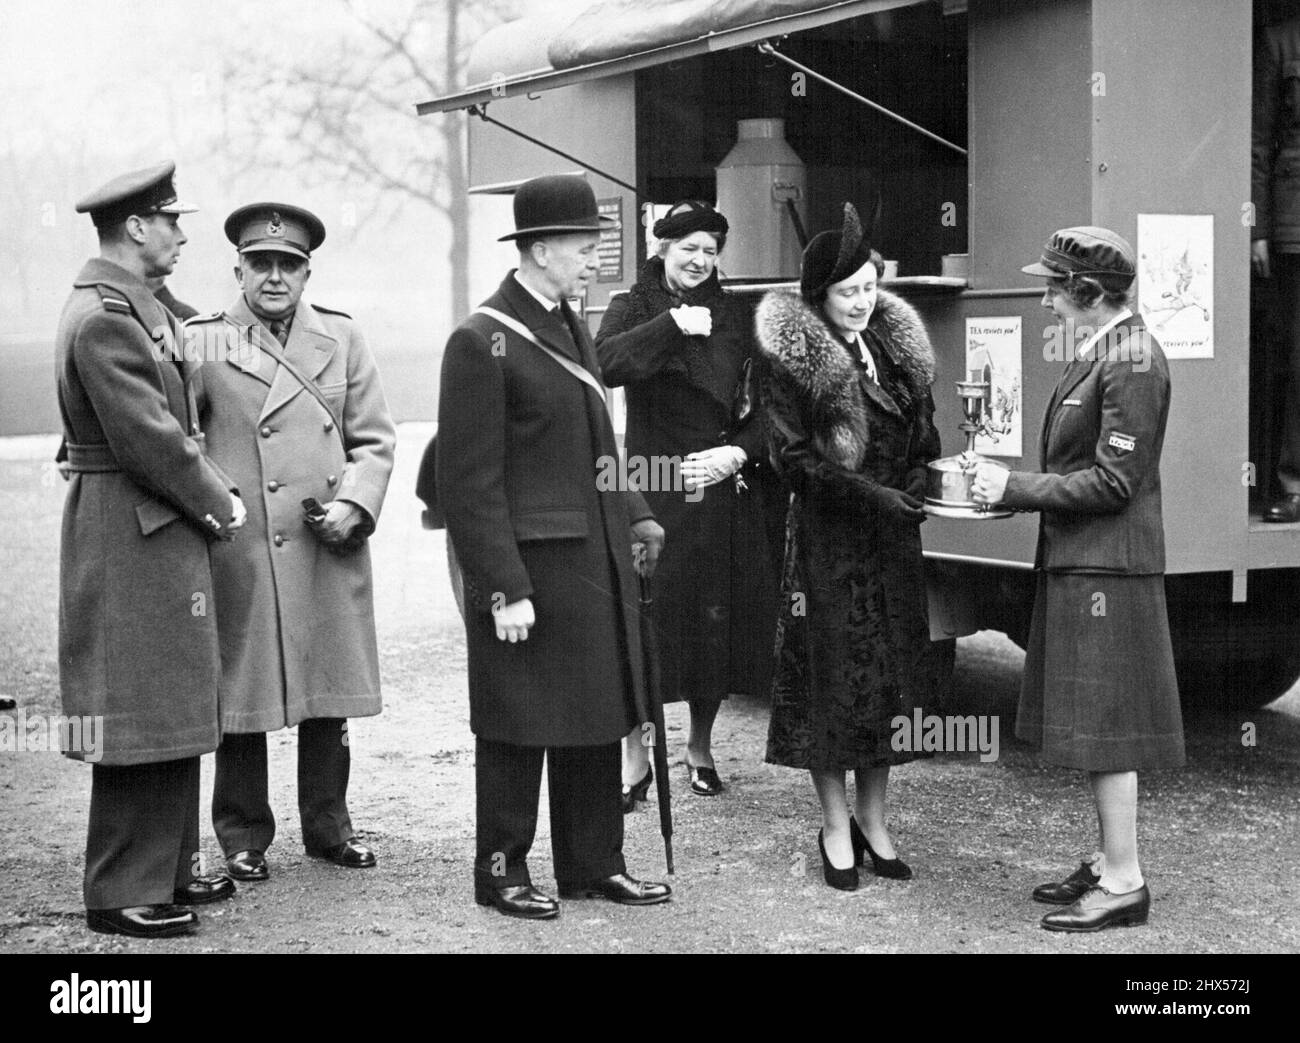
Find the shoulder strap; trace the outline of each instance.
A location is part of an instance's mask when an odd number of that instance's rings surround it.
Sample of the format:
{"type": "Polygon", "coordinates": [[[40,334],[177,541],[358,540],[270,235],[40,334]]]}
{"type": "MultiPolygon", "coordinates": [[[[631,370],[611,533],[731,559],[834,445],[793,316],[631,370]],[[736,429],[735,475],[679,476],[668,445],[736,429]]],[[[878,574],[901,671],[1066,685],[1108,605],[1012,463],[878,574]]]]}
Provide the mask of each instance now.
{"type": "Polygon", "coordinates": [[[590,371],[541,342],[528,328],[517,320],[496,309],[486,305],[480,305],[476,312],[492,319],[516,333],[536,346],[578,379],[597,391],[603,401],[608,405],[606,388],[590,371]]]}
{"type": "Polygon", "coordinates": [[[259,336],[260,347],[276,361],[312,395],[331,418],[335,430],[346,454],[347,449],[342,424],[315,382],[308,377],[288,359],[273,336],[269,334],[265,336],[259,336]]]}

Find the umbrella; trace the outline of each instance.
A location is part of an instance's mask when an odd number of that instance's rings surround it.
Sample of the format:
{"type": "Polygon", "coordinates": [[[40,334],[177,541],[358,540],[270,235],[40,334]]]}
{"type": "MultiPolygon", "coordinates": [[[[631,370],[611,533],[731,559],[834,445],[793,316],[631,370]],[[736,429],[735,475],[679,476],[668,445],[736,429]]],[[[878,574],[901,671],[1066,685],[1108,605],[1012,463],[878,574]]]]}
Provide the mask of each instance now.
{"type": "Polygon", "coordinates": [[[637,567],[640,610],[640,630],[646,667],[645,679],[651,711],[653,731],[653,755],[661,830],[664,842],[667,874],[674,875],[672,840],[673,832],[664,719],[663,712],[660,665],[655,628],[648,611],[653,601],[649,579],[637,567]]]}

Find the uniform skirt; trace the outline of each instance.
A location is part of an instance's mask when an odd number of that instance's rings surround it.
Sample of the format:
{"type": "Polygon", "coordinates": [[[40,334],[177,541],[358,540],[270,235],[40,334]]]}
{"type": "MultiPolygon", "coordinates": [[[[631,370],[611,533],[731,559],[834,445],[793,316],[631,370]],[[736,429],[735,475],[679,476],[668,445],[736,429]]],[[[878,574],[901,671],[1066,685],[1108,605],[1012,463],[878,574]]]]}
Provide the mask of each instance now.
{"type": "Polygon", "coordinates": [[[1181,767],[1185,760],[1182,720],[1166,608],[1163,575],[1039,574],[1016,727],[1017,737],[1041,746],[1043,762],[1090,771],[1115,772],[1181,767]]]}

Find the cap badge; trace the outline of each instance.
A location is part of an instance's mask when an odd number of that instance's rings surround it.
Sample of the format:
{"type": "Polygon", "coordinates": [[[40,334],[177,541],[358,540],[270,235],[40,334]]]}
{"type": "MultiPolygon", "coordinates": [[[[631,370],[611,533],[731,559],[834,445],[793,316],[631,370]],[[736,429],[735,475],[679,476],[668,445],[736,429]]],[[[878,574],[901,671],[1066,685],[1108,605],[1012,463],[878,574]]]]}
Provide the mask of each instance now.
{"type": "Polygon", "coordinates": [[[277,212],[273,211],[266,228],[266,235],[273,237],[283,237],[285,234],[285,229],[280,214],[277,212]]]}

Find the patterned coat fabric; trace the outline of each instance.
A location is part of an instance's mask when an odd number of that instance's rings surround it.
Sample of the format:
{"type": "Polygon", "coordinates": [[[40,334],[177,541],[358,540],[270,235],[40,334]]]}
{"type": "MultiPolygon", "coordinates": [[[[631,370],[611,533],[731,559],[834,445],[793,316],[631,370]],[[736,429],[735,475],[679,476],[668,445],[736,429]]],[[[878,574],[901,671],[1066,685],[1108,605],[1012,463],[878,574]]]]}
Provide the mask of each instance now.
{"type": "Polygon", "coordinates": [[[918,524],[888,517],[880,509],[881,487],[918,493],[924,486],[925,464],[941,453],[929,388],[934,376],[934,355],[919,316],[906,302],[882,290],[864,338],[874,344],[880,383],[875,382],[813,307],[789,290],[769,293],[755,314],[759,342],[770,361],[767,398],[772,460],[792,487],[767,761],[792,767],[821,770],[860,769],[910,761],[915,754],[892,749],[892,718],[933,701],[942,668],[929,639],[923,560],[918,524]]]}
{"type": "Polygon", "coordinates": [[[651,474],[662,475],[661,462],[721,445],[739,445],[749,458],[741,473],[743,490],[732,477],[689,496],[679,484],[641,490],[667,537],[654,579],[653,624],[658,635],[664,701],[724,699],[729,693],[766,694],[770,681],[777,578],[770,566],[763,514],[763,472],[771,470],[765,458],[764,426],[758,407],[738,423],[733,420],[733,405],[745,361],[758,365],[749,312],[743,303],[725,294],[714,277],[678,298],[664,288],[662,260],[651,259],[630,295],[613,298],[595,340],[605,383],[626,388],[628,418],[625,444],[631,473],[634,460],[650,461],[651,474]],[[668,310],[682,304],[709,307],[714,327],[709,338],[684,336],[668,310]]]}
{"type": "Polygon", "coordinates": [[[191,320],[186,326],[187,346],[217,343],[241,346],[223,359],[205,362],[199,402],[211,456],[240,485],[249,514],[238,540],[214,549],[213,564],[222,655],[221,718],[224,732],[264,732],[295,725],[304,719],[358,717],[379,714],[381,701],[369,548],[337,553],[318,540],[304,521],[303,499],[344,500],[363,508],[363,527],[370,531],[379,517],[393,463],[395,431],[370,352],[352,318],[299,301],[282,353],[318,386],[334,416],[259,345],[275,340],[240,297],[226,312],[191,320]]]}
{"type": "MultiPolygon", "coordinates": [[[[196,367],[165,356],[166,337],[178,337],[173,320],[140,279],[113,262],[98,257],[85,265],[64,308],[56,340],[58,396],[72,473],[63,512],[60,567],[59,664],[64,715],[103,717],[102,765],[154,763],[194,756],[216,749],[219,738],[217,707],[219,658],[208,540],[223,536],[231,516],[233,483],[205,456],[191,389],[196,367]]],[[[73,759],[84,759],[83,752],[68,750],[73,759]]]]}

